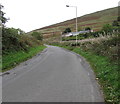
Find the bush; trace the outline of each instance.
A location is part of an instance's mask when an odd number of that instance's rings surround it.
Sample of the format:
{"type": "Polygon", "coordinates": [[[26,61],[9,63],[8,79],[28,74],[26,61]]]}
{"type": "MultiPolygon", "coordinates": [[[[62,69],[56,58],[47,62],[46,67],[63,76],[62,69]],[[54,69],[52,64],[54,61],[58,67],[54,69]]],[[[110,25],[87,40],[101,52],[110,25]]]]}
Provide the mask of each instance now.
{"type": "Polygon", "coordinates": [[[2,46],[3,54],[8,51],[17,50],[21,48],[20,44],[19,39],[18,31],[16,29],[12,28],[4,28],[2,31],[2,46]]]}
{"type": "Polygon", "coordinates": [[[115,20],[114,22],[113,20],[112,26],[119,26],[119,24],[117,20],[115,20]]]}
{"type": "Polygon", "coordinates": [[[41,33],[37,32],[33,32],[31,35],[37,39],[41,41],[43,40],[43,37],[41,33]]]}
{"type": "Polygon", "coordinates": [[[62,34],[71,32],[71,29],[70,28],[66,28],[63,32],[64,33],[62,34]]]}
{"type": "Polygon", "coordinates": [[[85,42],[81,44],[80,45],[81,48],[87,51],[88,51],[88,50],[93,52],[98,55],[106,56],[112,61],[117,61],[118,57],[118,50],[120,49],[118,49],[120,45],[120,41],[119,43],[120,37],[116,37],[118,36],[116,34],[115,36],[111,38],[106,40],[102,40],[98,42],[99,41],[95,42],[97,41],[93,42],[92,41],[90,42],[85,42]]]}
{"type": "Polygon", "coordinates": [[[18,29],[10,28],[3,28],[2,33],[2,53],[5,54],[9,54],[9,52],[18,51],[22,50],[27,51],[29,47],[30,47],[37,45],[42,43],[38,41],[35,37],[28,35],[24,34],[20,34],[18,33],[18,29]]]}
{"type": "Polygon", "coordinates": [[[89,30],[90,32],[91,28],[90,27],[86,27],[85,30],[89,30]]]}
{"type": "Polygon", "coordinates": [[[102,29],[102,32],[103,30],[106,34],[109,33],[113,31],[113,26],[109,24],[105,24],[102,29]]]}

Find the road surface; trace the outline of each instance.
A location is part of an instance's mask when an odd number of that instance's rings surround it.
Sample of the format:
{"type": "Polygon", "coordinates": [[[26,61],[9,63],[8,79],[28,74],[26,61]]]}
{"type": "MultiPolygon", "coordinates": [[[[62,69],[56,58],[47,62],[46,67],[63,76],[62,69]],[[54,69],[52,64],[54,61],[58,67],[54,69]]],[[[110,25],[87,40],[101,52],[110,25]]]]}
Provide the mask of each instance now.
{"type": "Polygon", "coordinates": [[[103,96],[98,85],[93,72],[90,68],[89,66],[82,57],[74,53],[58,47],[52,46],[48,46],[43,52],[36,55],[36,56],[29,60],[20,64],[20,65],[4,74],[2,79],[3,83],[2,87],[3,93],[2,92],[3,102],[102,102],[104,101],[103,96]]]}

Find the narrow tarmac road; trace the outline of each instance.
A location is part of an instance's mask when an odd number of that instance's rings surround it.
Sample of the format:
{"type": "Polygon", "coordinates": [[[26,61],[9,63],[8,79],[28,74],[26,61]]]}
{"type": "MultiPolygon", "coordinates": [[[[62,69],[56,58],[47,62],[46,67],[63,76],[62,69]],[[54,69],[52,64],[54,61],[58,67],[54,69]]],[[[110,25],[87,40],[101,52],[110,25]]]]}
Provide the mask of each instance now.
{"type": "Polygon", "coordinates": [[[4,74],[2,78],[2,87],[3,93],[2,91],[3,102],[103,102],[104,100],[101,92],[96,80],[93,72],[88,65],[81,56],[77,55],[74,53],[55,46],[48,46],[43,52],[37,55],[31,59],[27,61],[22,63],[19,66],[7,72],[10,74],[4,74]]]}

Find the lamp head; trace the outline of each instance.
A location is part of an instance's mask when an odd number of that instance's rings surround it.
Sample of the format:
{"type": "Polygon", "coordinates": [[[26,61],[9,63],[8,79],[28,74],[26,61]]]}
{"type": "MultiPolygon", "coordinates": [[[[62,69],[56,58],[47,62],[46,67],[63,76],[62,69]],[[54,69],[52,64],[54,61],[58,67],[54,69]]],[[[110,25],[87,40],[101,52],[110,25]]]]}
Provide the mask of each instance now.
{"type": "Polygon", "coordinates": [[[69,5],[66,5],[66,7],[69,7],[69,5]]]}

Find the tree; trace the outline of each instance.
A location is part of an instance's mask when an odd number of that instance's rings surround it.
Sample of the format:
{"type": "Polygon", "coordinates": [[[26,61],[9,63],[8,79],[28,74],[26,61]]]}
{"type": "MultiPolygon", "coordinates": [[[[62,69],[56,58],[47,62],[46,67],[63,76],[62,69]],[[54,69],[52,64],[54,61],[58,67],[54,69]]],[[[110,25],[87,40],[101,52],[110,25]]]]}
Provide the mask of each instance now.
{"type": "Polygon", "coordinates": [[[18,31],[18,35],[22,35],[26,33],[25,32],[19,28],[16,30],[18,31]]]}
{"type": "Polygon", "coordinates": [[[87,27],[86,26],[85,31],[89,30],[90,32],[91,28],[89,27],[87,27]]]}
{"type": "Polygon", "coordinates": [[[3,53],[6,51],[15,50],[20,49],[20,44],[19,39],[18,30],[14,28],[5,28],[3,29],[2,30],[2,47],[3,53]]]}
{"type": "Polygon", "coordinates": [[[5,17],[4,18],[5,13],[1,10],[5,7],[4,6],[0,4],[0,19],[3,24],[5,24],[6,23],[8,19],[5,17]]]}
{"type": "Polygon", "coordinates": [[[64,33],[68,33],[72,31],[71,30],[70,28],[66,28],[64,32],[63,31],[63,35],[64,33]]]}

